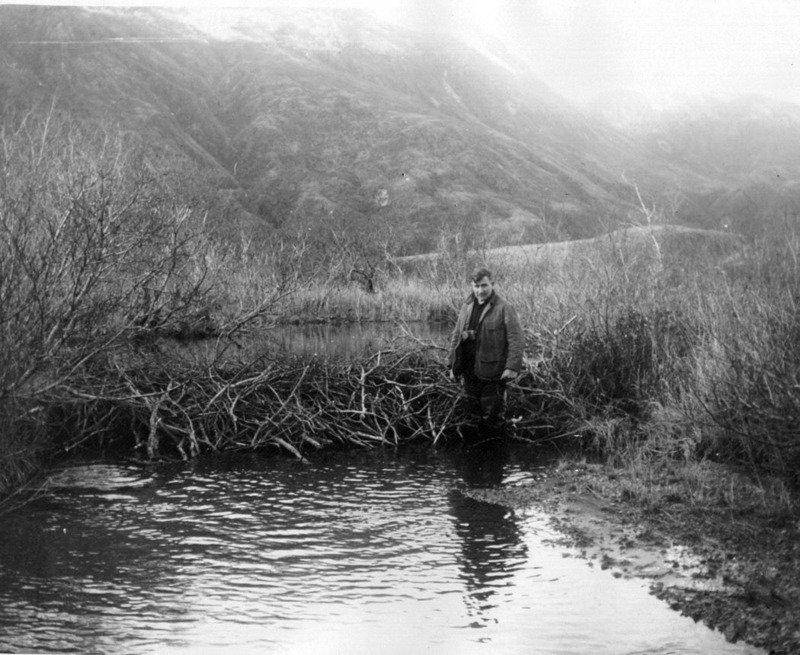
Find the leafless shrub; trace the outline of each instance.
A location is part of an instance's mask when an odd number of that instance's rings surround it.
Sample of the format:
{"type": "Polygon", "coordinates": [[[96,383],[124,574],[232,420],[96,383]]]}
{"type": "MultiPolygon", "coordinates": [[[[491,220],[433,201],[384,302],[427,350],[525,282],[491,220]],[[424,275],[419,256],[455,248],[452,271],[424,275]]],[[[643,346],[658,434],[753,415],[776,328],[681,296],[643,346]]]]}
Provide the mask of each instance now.
{"type": "Polygon", "coordinates": [[[157,328],[176,327],[201,306],[207,290],[203,260],[197,256],[191,209],[178,199],[154,161],[144,156],[127,137],[102,126],[91,133],[51,113],[44,120],[26,116],[14,124],[7,120],[0,129],[0,374],[0,408],[7,426],[0,447],[13,448],[11,434],[28,423],[40,400],[63,392],[83,369],[109,357],[114,347],[132,335],[157,328]]]}

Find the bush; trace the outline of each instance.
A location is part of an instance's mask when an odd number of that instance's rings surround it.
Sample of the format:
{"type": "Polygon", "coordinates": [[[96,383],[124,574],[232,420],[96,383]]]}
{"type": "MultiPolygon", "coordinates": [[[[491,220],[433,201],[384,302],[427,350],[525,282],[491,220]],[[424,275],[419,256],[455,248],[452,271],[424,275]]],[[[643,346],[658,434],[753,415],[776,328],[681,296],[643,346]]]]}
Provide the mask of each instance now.
{"type": "Polygon", "coordinates": [[[154,160],[137,151],[130,139],[102,128],[89,132],[52,115],[38,122],[28,115],[12,128],[7,120],[0,136],[0,382],[4,448],[25,457],[25,440],[17,437],[31,433],[29,426],[40,402],[71,392],[88,365],[107,360],[113,349],[132,335],[159,327],[177,325],[200,306],[207,292],[202,258],[198,258],[191,223],[193,214],[154,160]]]}

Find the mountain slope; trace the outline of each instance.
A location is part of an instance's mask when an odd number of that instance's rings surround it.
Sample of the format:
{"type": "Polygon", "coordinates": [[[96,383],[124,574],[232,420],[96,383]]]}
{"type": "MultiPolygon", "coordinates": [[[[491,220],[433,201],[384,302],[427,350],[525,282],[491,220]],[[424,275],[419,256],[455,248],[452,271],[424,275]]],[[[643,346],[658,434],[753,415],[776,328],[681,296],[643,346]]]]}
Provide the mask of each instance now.
{"type": "Polygon", "coordinates": [[[608,119],[579,112],[529,74],[524,67],[443,37],[434,38],[380,24],[355,11],[231,10],[217,14],[202,10],[0,6],[0,104],[5,117],[54,108],[80,122],[113,124],[137,135],[143,144],[171,150],[195,161],[240,216],[237,223],[228,211],[211,218],[234,232],[246,223],[256,233],[304,229],[314,232],[336,226],[363,234],[381,232],[398,254],[429,251],[442,236],[455,230],[493,245],[590,236],[603,231],[609,222],[625,222],[638,211],[637,188],[649,199],[675,188],[689,196],[695,222],[705,203],[747,183],[754,160],[766,172],[772,164],[772,150],[783,143],[787,174],[793,175],[792,143],[781,130],[800,135],[793,122],[753,135],[744,128],[740,141],[729,142],[730,116],[710,115],[707,121],[673,120],[648,129],[614,126],[608,119]],[[748,156],[731,165],[736,152],[748,148],[748,156]]]}

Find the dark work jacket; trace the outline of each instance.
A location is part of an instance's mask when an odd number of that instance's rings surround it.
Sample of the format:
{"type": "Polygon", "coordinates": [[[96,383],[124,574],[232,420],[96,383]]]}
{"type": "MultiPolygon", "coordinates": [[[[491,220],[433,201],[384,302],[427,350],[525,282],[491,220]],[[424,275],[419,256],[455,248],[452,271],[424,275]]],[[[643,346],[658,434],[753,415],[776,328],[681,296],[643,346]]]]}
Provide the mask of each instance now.
{"type": "MultiPolygon", "coordinates": [[[[487,301],[481,313],[476,333],[474,373],[479,379],[490,380],[498,380],[505,369],[520,372],[523,366],[524,337],[521,325],[515,310],[495,292],[487,301]]],[[[457,358],[457,350],[460,343],[462,334],[466,329],[476,299],[471,295],[469,300],[462,306],[453,332],[450,339],[450,362],[451,370],[457,358]]],[[[458,376],[464,372],[456,369],[454,373],[458,376]]]]}

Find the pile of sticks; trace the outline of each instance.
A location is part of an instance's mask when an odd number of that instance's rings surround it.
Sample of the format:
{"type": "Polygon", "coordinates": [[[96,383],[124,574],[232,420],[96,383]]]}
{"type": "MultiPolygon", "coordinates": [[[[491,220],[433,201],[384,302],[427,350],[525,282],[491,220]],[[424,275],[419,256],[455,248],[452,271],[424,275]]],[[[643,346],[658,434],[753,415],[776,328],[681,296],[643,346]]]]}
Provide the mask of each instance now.
{"type": "Polygon", "coordinates": [[[368,447],[425,438],[435,443],[463,427],[464,419],[459,413],[459,387],[447,379],[445,366],[412,352],[401,353],[381,351],[361,363],[344,365],[319,359],[286,358],[243,364],[225,364],[202,368],[178,365],[174,360],[160,366],[151,360],[146,366],[117,367],[113,392],[107,383],[102,394],[83,394],[82,434],[98,436],[119,430],[121,416],[129,425],[136,447],[150,458],[178,454],[186,460],[201,453],[276,447],[302,458],[303,452],[328,446],[368,447]]]}
{"type": "MultiPolygon", "coordinates": [[[[150,459],[178,456],[188,460],[202,453],[276,448],[300,458],[310,451],[328,447],[373,447],[425,440],[435,445],[450,438],[463,439],[477,428],[463,408],[461,386],[449,378],[446,364],[420,350],[383,350],[357,363],[344,364],[319,358],[280,357],[242,363],[219,363],[203,366],[174,359],[147,358],[135,364],[115,365],[111,383],[106,372],[103,383],[86,383],[95,390],[74,395],[71,414],[80,415],[75,432],[83,441],[132,442],[135,450],[150,459]]],[[[540,389],[540,381],[528,373],[509,388],[509,418],[515,437],[541,439],[549,395],[540,389]]]]}

